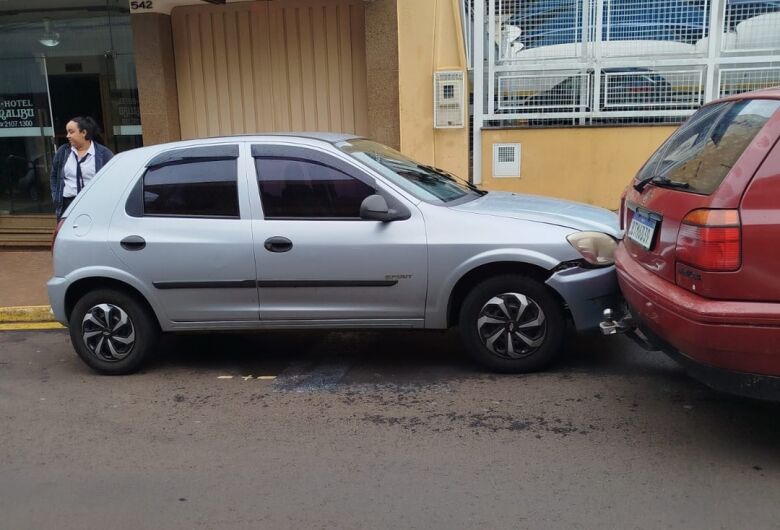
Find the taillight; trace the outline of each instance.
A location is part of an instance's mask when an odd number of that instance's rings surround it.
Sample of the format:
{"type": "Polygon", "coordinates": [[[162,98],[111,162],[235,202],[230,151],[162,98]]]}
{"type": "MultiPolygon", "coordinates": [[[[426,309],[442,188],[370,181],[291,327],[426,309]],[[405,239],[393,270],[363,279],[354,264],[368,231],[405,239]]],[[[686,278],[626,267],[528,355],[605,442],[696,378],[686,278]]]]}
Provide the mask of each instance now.
{"type": "Polygon", "coordinates": [[[739,212],[735,210],[698,209],[687,214],[683,220],[678,235],[676,249],[676,256],[679,261],[705,271],[735,271],[741,266],[741,228],[739,212]]]}
{"type": "Polygon", "coordinates": [[[61,218],[57,224],[57,225],[53,233],[51,247],[52,245],[52,250],[53,252],[55,242],[59,231],[63,224],[65,220],[65,218],[61,218]]]}

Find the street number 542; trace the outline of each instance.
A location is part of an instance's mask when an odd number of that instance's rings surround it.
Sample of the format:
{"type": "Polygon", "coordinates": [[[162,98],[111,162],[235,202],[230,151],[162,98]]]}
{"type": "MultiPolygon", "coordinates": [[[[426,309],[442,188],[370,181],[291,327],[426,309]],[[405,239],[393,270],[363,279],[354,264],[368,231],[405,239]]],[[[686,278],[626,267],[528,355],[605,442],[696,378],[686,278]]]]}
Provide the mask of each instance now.
{"type": "Polygon", "coordinates": [[[134,0],[130,2],[131,10],[136,10],[153,9],[153,0],[140,0],[138,1],[134,0]]]}

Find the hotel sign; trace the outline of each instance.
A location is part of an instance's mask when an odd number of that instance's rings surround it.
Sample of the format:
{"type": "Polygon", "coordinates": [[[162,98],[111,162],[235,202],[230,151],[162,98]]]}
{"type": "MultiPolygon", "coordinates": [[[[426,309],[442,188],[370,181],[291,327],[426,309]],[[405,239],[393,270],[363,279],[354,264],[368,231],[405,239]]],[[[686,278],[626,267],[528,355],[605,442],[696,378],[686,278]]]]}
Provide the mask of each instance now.
{"type": "Polygon", "coordinates": [[[31,127],[37,126],[36,119],[37,110],[41,107],[36,100],[41,98],[37,98],[33,95],[7,96],[0,95],[0,128],[8,128],[31,127]]]}
{"type": "Polygon", "coordinates": [[[115,125],[136,125],[140,124],[140,116],[138,96],[137,90],[133,89],[113,89],[111,92],[111,102],[115,110],[114,119],[115,125]]]}

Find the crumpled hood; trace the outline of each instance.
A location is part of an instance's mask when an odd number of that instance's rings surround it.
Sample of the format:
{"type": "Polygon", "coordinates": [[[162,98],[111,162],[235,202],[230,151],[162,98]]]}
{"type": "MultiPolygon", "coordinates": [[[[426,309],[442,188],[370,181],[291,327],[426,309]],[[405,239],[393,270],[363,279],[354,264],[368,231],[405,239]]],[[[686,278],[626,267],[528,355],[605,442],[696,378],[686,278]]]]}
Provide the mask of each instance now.
{"type": "Polygon", "coordinates": [[[558,225],[582,231],[597,231],[606,233],[618,239],[621,235],[618,216],[609,210],[581,203],[554,198],[532,195],[503,192],[491,192],[477,199],[451,208],[477,214],[499,216],[558,225]]]}

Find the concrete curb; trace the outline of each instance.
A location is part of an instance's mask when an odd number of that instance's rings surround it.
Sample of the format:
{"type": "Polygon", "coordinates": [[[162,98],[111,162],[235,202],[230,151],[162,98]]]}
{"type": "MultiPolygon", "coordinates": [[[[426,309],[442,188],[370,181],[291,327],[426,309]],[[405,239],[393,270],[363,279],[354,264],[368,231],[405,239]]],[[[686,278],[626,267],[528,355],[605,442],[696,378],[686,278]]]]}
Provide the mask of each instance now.
{"type": "Polygon", "coordinates": [[[0,324],[41,322],[56,322],[48,304],[38,306],[28,306],[0,307],[0,324]]]}
{"type": "Polygon", "coordinates": [[[38,330],[61,329],[66,329],[60,323],[55,321],[56,322],[29,322],[7,323],[0,323],[0,332],[5,331],[23,331],[38,330]]]}

